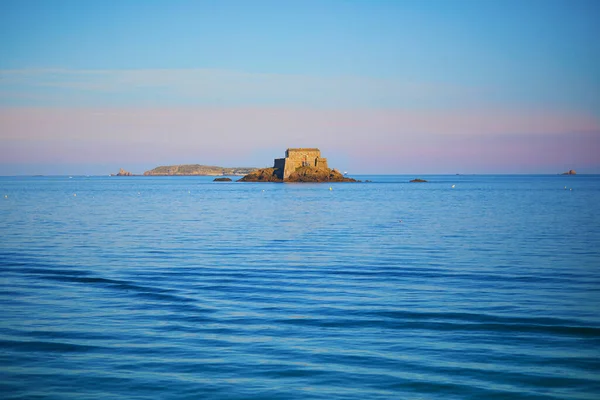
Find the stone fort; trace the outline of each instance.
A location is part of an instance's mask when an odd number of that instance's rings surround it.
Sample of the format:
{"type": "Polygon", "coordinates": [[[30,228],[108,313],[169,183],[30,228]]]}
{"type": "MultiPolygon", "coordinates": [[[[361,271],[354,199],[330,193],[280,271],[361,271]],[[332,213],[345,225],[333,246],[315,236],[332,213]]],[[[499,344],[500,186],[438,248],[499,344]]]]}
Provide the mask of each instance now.
{"type": "Polygon", "coordinates": [[[279,178],[286,180],[298,167],[307,166],[319,169],[327,169],[328,167],[326,158],[322,158],[321,155],[320,150],[316,148],[288,148],[285,154],[285,158],[279,158],[274,160],[274,168],[278,169],[280,174],[279,178]]]}

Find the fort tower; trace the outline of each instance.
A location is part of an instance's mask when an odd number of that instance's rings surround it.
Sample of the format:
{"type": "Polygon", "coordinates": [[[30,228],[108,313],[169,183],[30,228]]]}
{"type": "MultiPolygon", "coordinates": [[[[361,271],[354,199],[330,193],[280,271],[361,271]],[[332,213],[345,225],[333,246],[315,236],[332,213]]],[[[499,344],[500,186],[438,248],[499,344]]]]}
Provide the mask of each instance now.
{"type": "Polygon", "coordinates": [[[307,166],[319,169],[327,169],[328,167],[326,158],[322,158],[321,155],[320,150],[316,148],[288,148],[285,154],[285,158],[274,159],[274,168],[279,169],[281,175],[280,178],[286,180],[298,167],[307,166]]]}

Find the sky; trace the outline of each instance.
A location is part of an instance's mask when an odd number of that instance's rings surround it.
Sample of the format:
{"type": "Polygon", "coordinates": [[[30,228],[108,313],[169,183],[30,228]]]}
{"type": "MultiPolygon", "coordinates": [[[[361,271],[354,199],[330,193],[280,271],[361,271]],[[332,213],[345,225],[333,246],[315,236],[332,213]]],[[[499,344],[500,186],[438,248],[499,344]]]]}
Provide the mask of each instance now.
{"type": "Polygon", "coordinates": [[[138,174],[160,165],[193,163],[226,166],[269,166],[290,147],[318,147],[333,167],[356,174],[505,173],[558,173],[571,169],[586,173],[600,172],[600,1],[510,0],[419,0],[324,0],[254,1],[106,0],[0,1],[0,175],[41,174],[109,174],[124,168],[138,174]]]}

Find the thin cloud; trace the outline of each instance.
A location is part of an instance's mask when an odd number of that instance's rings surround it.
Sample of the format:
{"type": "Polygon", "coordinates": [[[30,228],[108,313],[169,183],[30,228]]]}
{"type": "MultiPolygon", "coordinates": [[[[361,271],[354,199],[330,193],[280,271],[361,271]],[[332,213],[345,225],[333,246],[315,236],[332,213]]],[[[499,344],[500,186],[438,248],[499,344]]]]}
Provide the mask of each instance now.
{"type": "MultiPolygon", "coordinates": [[[[330,77],[284,74],[256,73],[210,69],[97,70],[40,69],[0,71],[0,88],[20,89],[24,91],[56,89],[56,96],[62,103],[66,99],[59,95],[65,91],[88,95],[87,104],[103,105],[112,104],[116,101],[130,106],[138,104],[148,105],[147,99],[140,99],[141,94],[151,95],[153,105],[204,104],[237,105],[294,104],[331,107],[386,107],[440,104],[445,101],[468,100],[478,95],[482,89],[437,83],[405,81],[351,76],[336,76],[330,77]],[[109,94],[119,96],[117,99],[104,97],[109,94]]],[[[5,105],[11,99],[5,98],[5,105]]],[[[75,105],[82,103],[80,98],[75,105]]]]}

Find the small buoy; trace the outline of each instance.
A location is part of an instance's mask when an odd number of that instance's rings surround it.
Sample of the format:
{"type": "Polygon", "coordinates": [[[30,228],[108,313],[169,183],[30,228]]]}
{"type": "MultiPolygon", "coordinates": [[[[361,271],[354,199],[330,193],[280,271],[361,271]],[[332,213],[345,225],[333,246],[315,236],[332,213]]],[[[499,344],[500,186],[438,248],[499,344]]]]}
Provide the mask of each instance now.
{"type": "Polygon", "coordinates": [[[455,185],[454,184],[450,187],[455,188],[455,185]]]}
{"type": "Polygon", "coordinates": [[[75,197],[78,195],[74,194],[72,195],[75,197]]]}
{"type": "Polygon", "coordinates": [[[332,191],[332,187],[329,187],[329,190],[332,191]]]}
{"type": "Polygon", "coordinates": [[[8,195],[4,195],[4,198],[8,198],[8,195]]]}

